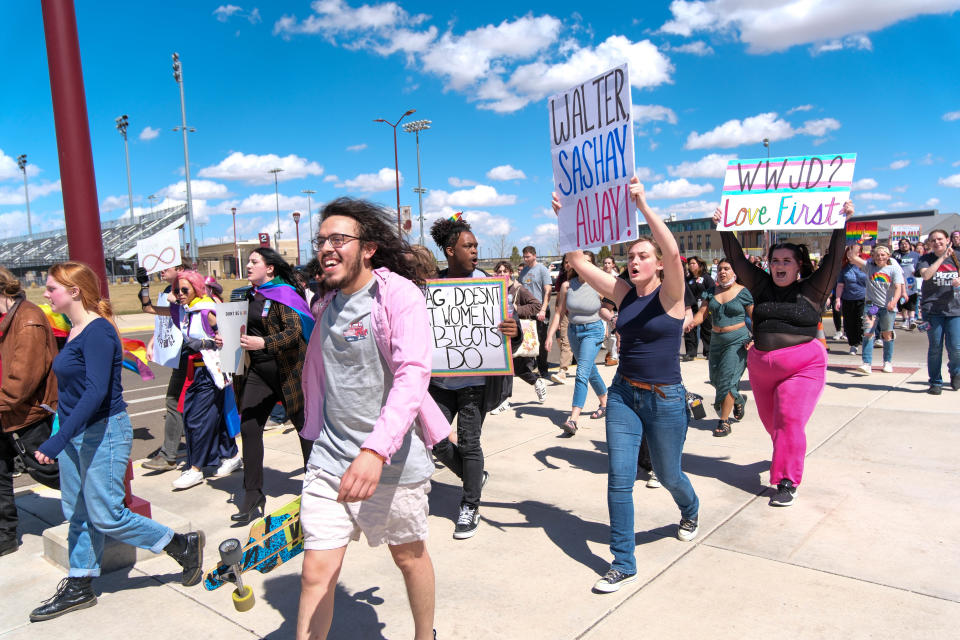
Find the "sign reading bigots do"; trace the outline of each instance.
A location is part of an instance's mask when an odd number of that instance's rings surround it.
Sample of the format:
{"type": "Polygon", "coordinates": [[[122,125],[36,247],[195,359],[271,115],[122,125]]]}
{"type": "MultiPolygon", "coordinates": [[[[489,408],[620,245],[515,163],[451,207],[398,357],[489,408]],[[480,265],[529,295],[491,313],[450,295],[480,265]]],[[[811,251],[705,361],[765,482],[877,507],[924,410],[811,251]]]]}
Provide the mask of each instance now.
{"type": "Polygon", "coordinates": [[[439,377],[493,375],[513,375],[513,364],[509,340],[497,329],[506,314],[506,280],[490,278],[450,278],[427,281],[426,303],[430,319],[433,344],[432,375],[439,377]]]}
{"type": "Polygon", "coordinates": [[[840,214],[844,202],[849,199],[857,154],[825,154],[818,155],[730,161],[726,169],[721,204],[722,217],[717,229],[730,231],[749,230],[818,230],[825,231],[844,226],[845,218],[840,214]]]}
{"type": "Polygon", "coordinates": [[[632,101],[627,63],[550,98],[548,103],[554,187],[561,204],[558,221],[560,253],[629,241],[636,236],[636,213],[629,194],[629,182],[635,171],[633,136],[631,117],[632,101]]]}

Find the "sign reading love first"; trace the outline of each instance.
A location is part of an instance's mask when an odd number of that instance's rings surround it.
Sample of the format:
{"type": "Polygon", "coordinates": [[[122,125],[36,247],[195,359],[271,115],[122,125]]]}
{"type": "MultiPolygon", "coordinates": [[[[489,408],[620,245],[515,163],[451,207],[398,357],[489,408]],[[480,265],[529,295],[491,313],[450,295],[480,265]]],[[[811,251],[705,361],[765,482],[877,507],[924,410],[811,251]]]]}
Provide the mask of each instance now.
{"type": "Polygon", "coordinates": [[[507,313],[506,280],[491,278],[449,278],[427,281],[426,302],[430,320],[433,343],[432,376],[441,377],[503,375],[513,375],[513,364],[509,340],[497,328],[507,313]]]}
{"type": "Polygon", "coordinates": [[[138,266],[144,268],[148,274],[153,274],[168,268],[180,265],[182,261],[180,251],[179,232],[175,228],[155,234],[147,239],[137,241],[138,266]]]}
{"type": "Polygon", "coordinates": [[[554,187],[561,204],[558,221],[560,253],[629,241],[636,236],[636,216],[629,192],[629,182],[635,172],[635,162],[631,116],[632,104],[628,65],[624,64],[550,98],[548,103],[554,187]]]}
{"type": "Polygon", "coordinates": [[[726,169],[722,198],[720,206],[722,213],[718,229],[726,231],[796,229],[828,230],[844,227],[845,219],[841,212],[843,204],[849,198],[857,154],[825,154],[805,156],[730,161],[726,169]]]}

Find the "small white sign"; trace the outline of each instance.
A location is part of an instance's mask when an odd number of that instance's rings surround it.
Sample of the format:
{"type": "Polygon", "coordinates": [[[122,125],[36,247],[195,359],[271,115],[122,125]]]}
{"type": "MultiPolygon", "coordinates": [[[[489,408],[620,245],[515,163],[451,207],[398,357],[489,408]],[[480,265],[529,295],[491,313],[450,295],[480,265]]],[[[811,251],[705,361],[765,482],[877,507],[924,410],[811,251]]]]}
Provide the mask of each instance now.
{"type": "Polygon", "coordinates": [[[168,268],[182,264],[178,229],[172,229],[158,233],[151,237],[137,242],[138,266],[144,268],[148,274],[156,273],[168,268]]]}
{"type": "Polygon", "coordinates": [[[244,352],[240,344],[240,338],[246,331],[249,304],[244,300],[243,302],[216,303],[217,330],[223,342],[220,352],[221,365],[225,373],[239,375],[243,374],[244,352]]]}

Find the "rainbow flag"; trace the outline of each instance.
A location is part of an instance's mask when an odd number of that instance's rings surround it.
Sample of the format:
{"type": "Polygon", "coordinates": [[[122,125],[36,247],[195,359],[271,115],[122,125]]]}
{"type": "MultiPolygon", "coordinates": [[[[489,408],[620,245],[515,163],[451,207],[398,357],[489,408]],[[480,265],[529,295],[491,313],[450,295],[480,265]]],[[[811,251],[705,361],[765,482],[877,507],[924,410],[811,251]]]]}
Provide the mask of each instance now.
{"type": "Polygon", "coordinates": [[[153,380],[155,376],[149,367],[148,362],[145,343],[139,340],[125,338],[121,338],[123,353],[123,366],[128,369],[139,374],[144,381],[153,380]]]}
{"type": "Polygon", "coordinates": [[[69,319],[65,314],[53,312],[49,304],[40,304],[39,307],[44,313],[52,329],[54,336],[62,338],[67,337],[72,327],[69,319]]]}
{"type": "Polygon", "coordinates": [[[455,222],[460,220],[462,216],[463,213],[464,212],[460,211],[453,214],[449,217],[450,220],[455,222]]]}

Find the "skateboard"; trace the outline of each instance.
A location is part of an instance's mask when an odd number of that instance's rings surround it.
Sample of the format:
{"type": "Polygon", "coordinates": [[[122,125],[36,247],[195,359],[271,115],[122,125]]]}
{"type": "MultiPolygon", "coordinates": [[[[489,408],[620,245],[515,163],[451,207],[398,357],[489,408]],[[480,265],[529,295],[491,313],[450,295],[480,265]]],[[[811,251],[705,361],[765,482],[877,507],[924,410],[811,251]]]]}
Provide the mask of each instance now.
{"type": "Polygon", "coordinates": [[[236,584],[233,594],[234,607],[239,611],[247,611],[255,605],[252,587],[243,584],[242,574],[252,569],[265,574],[301,553],[303,549],[303,537],[300,522],[300,497],[280,509],[257,520],[251,525],[248,542],[244,545],[236,538],[224,540],[219,547],[221,562],[205,574],[203,583],[206,590],[215,590],[227,583],[236,584]]]}

